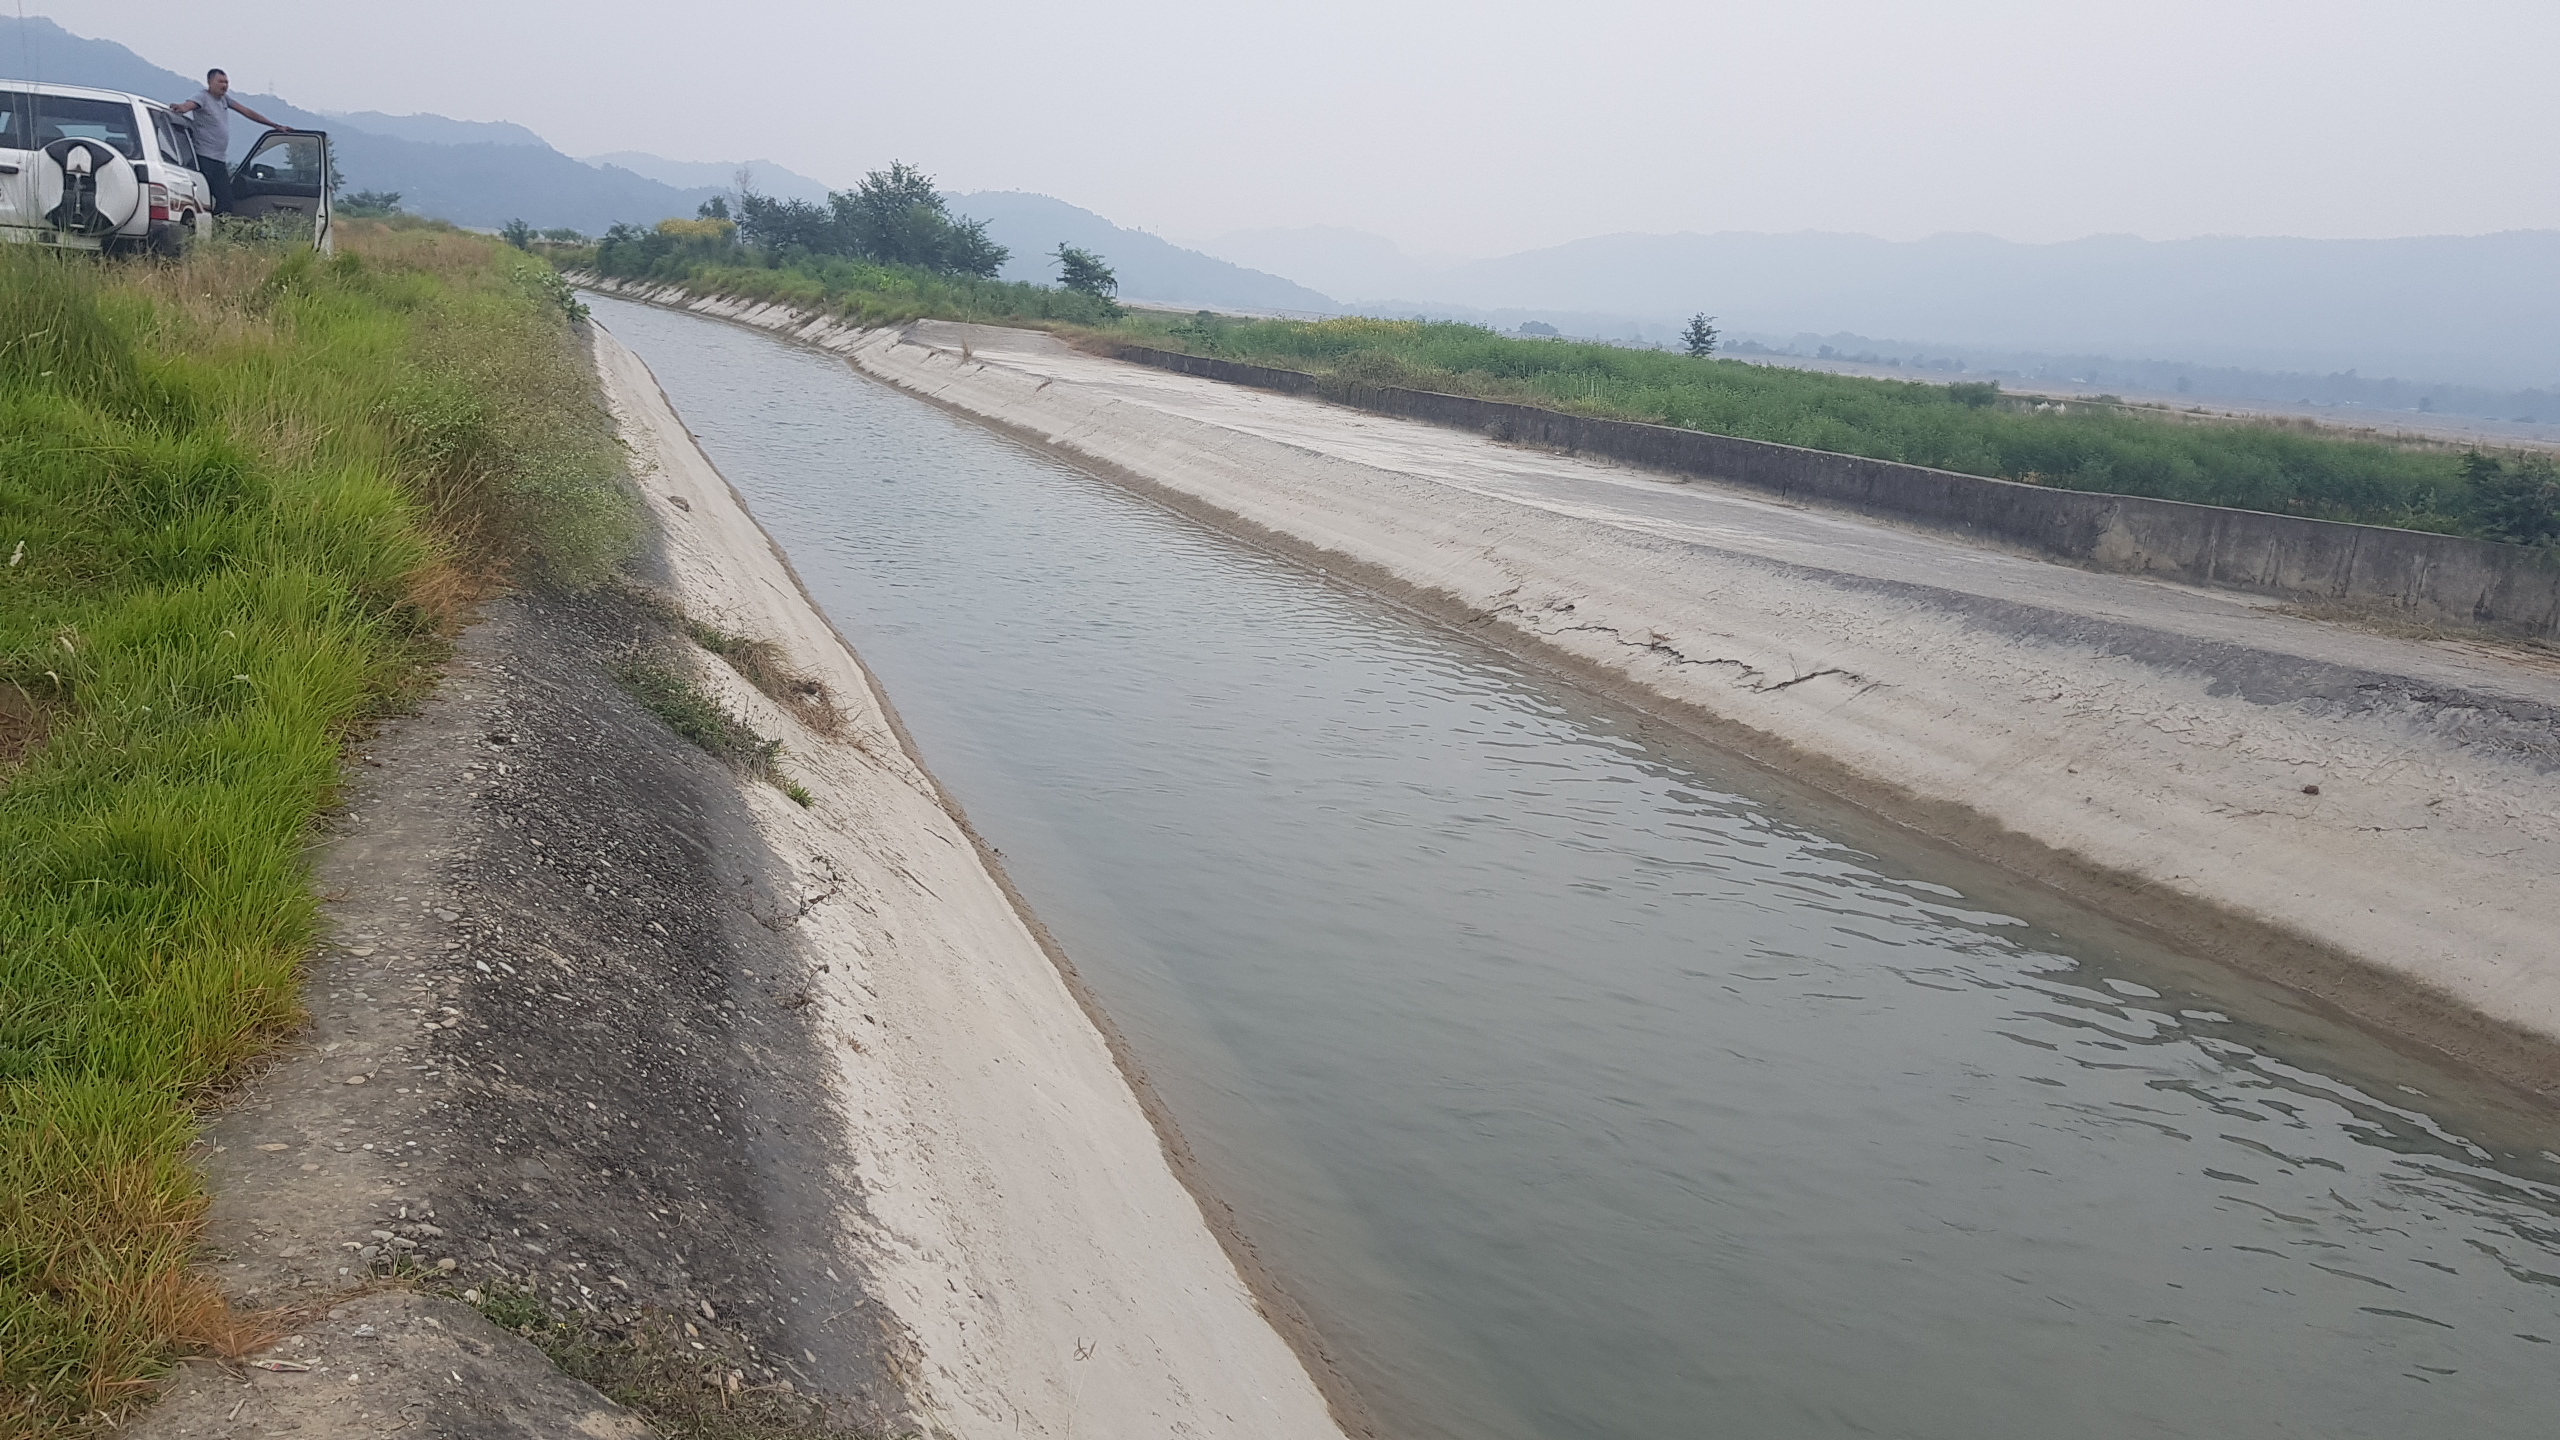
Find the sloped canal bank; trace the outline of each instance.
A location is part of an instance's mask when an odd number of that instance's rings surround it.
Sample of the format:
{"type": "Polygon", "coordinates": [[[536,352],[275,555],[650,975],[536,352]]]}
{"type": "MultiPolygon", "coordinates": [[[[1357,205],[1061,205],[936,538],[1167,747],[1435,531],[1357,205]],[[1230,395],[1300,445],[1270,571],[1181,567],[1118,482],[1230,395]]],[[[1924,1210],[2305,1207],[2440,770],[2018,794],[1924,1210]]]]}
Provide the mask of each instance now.
{"type": "Polygon", "coordinates": [[[2457,1423],[2477,1435],[2536,1434],[2554,1398],[2560,1189],[2546,1118],[1946,854],[1930,851],[1307,571],[1257,554],[801,349],[715,322],[599,299],[598,317],[639,352],[897,702],[917,740],[1124,1033],[1241,1226],[1391,1432],[1474,1436],[2392,1434],[2457,1423]]]}

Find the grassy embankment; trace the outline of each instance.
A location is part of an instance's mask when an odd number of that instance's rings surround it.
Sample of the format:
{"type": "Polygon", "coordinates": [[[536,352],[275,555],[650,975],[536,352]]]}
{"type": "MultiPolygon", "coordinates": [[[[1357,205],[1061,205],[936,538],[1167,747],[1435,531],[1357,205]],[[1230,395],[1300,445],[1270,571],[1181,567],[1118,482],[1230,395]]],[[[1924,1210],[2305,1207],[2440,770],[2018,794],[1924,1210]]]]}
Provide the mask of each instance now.
{"type": "Polygon", "coordinates": [[[1595,344],[1513,338],[1473,325],[1347,318],[1312,323],[1137,312],[1117,314],[1082,294],[832,260],[775,261],[712,234],[670,234],[616,250],[563,252],[563,264],[799,306],[874,325],[927,317],[1045,326],[1101,343],[1141,344],[1310,371],[1344,385],[1384,385],[1465,394],[2074,489],[2111,492],[2532,543],[2560,539],[2560,486],[2546,457],[2467,457],[2448,447],[2355,439],[2278,424],[2180,418],[2103,403],[2071,402],[2056,412],[1983,383],[1943,385],[1870,379],[1595,344]]]}
{"type": "Polygon", "coordinates": [[[562,268],[592,270],[621,279],[677,283],[700,292],[748,298],[843,317],[862,325],[900,324],[924,317],[989,323],[1094,326],[1109,324],[1121,312],[1112,303],[1073,291],[835,256],[805,255],[783,261],[734,243],[721,226],[672,220],[630,242],[612,240],[590,247],[545,247],[562,268]]]}
{"type": "Polygon", "coordinates": [[[207,1200],[184,1154],[205,1101],[292,1025],[317,916],[306,856],[349,732],[413,690],[473,593],[509,570],[540,569],[574,584],[603,577],[629,546],[635,522],[556,275],[516,252],[448,230],[349,226],[338,258],[216,248],[171,267],[112,266],[0,245],[0,1037],[0,1437],[61,1432],[117,1409],[173,1351],[241,1343],[253,1326],[190,1270],[207,1200]]]}

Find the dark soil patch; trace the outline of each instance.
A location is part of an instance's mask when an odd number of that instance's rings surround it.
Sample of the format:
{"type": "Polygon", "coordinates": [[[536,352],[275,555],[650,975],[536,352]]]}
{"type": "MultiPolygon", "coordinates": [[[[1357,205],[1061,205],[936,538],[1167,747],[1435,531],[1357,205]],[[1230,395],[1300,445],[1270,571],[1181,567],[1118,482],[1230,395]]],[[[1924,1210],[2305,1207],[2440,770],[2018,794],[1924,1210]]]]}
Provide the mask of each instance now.
{"type": "Polygon", "coordinates": [[[34,696],[16,684],[0,681],[0,772],[12,768],[41,745],[49,729],[50,706],[39,702],[34,696]]]}
{"type": "MultiPolygon", "coordinates": [[[[833,1066],[801,1000],[815,969],[792,931],[807,896],[830,882],[775,857],[751,822],[739,772],[676,734],[615,680],[616,667],[680,643],[666,617],[627,594],[503,598],[468,632],[434,697],[366,742],[320,877],[333,936],[305,986],[313,1021],[297,1052],[247,1088],[210,1131],[200,1157],[213,1182],[217,1277],[241,1305],[309,1315],[386,1280],[478,1302],[531,1305],[541,1318],[509,1324],[678,1435],[882,1434],[901,1422],[915,1349],[865,1287],[859,1198],[825,1078],[833,1066]]],[[[186,1406],[194,1435],[232,1432],[186,1406]]]]}

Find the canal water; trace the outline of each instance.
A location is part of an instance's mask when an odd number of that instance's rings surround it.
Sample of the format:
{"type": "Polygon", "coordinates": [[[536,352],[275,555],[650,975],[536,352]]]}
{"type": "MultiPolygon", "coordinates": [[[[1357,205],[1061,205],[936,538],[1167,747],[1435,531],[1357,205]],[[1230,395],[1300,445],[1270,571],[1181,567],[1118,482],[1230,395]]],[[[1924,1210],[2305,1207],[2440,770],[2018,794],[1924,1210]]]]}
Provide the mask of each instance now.
{"type": "Polygon", "coordinates": [[[2324,1021],[2264,987],[2189,961],[1297,566],[1241,546],[1060,463],[762,333],[596,297],[597,317],[639,353],[897,703],[927,760],[984,831],[1133,1046],[1223,1196],[1390,1436],[1513,1440],[1763,1437],[2548,1436],[2560,1422],[2560,1158],[2549,1118],[2324,1021]]]}

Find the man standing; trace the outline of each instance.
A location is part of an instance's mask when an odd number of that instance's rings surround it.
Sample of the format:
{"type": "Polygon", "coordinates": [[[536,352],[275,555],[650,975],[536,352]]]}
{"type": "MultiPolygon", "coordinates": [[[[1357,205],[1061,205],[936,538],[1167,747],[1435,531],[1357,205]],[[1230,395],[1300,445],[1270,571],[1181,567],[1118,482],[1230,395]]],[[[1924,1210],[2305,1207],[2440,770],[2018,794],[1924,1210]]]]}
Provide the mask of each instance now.
{"type": "Polygon", "coordinates": [[[230,83],[223,69],[209,70],[205,88],[191,99],[172,106],[172,114],[193,117],[187,121],[196,155],[197,169],[205,175],[211,188],[216,212],[230,211],[232,203],[228,118],[235,111],[272,130],[283,128],[252,109],[228,98],[230,83]]]}

